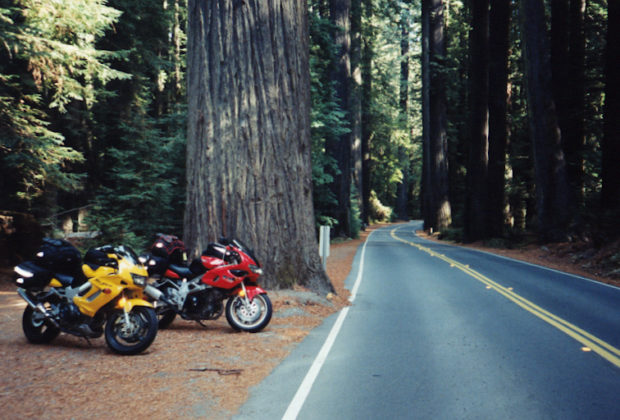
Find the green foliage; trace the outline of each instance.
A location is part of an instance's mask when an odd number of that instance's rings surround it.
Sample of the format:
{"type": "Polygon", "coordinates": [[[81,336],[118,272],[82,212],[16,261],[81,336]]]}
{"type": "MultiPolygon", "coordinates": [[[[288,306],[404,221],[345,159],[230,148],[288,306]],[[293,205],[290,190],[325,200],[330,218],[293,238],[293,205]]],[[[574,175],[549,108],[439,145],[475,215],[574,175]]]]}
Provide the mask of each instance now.
{"type": "Polygon", "coordinates": [[[186,11],[181,2],[162,3],[115,0],[109,3],[123,12],[116,26],[119,31],[102,39],[99,44],[111,49],[129,50],[129,60],[115,62],[117,67],[133,76],[130,80],[118,81],[112,87],[115,93],[99,103],[94,112],[96,119],[105,123],[94,129],[98,142],[93,153],[99,156],[96,166],[89,169],[96,195],[91,199],[95,205],[91,214],[90,223],[93,229],[102,231],[102,240],[128,243],[139,249],[149,244],[156,232],[172,233],[182,237],[185,188],[186,107],[184,85],[185,51],[183,27],[186,11]]]}
{"type": "Polygon", "coordinates": [[[122,54],[98,50],[94,45],[119,15],[118,11],[103,5],[103,0],[65,1],[44,1],[40,0],[18,1],[3,0],[0,4],[0,111],[0,158],[4,182],[0,186],[3,195],[13,198],[8,206],[29,209],[46,188],[77,191],[83,184],[84,173],[72,173],[71,166],[84,160],[81,151],[64,144],[65,138],[60,127],[54,127],[55,115],[65,113],[69,103],[80,103],[89,108],[96,102],[102,92],[100,88],[112,79],[127,78],[126,74],[112,69],[108,64],[111,59],[118,58],[122,54]]]}
{"type": "Polygon", "coordinates": [[[344,112],[335,99],[335,90],[333,84],[329,82],[329,74],[331,62],[334,55],[334,48],[330,33],[332,26],[328,19],[322,18],[317,11],[310,11],[310,36],[311,40],[310,55],[311,101],[312,106],[311,111],[312,171],[313,195],[316,224],[333,227],[337,224],[337,220],[329,215],[330,209],[338,204],[330,186],[333,181],[332,173],[338,173],[337,161],[325,151],[326,138],[338,138],[343,134],[349,132],[344,112]]]}
{"type": "Polygon", "coordinates": [[[379,201],[394,208],[396,201],[397,186],[407,177],[409,185],[420,184],[421,160],[414,157],[421,151],[415,145],[415,141],[421,138],[421,110],[418,103],[420,88],[420,67],[417,61],[420,45],[415,41],[419,27],[419,2],[403,3],[395,3],[387,1],[374,1],[374,15],[365,17],[363,22],[365,36],[373,36],[372,42],[375,52],[372,58],[372,89],[368,106],[370,119],[366,128],[371,134],[370,151],[372,162],[370,185],[379,201]],[[400,20],[405,20],[409,33],[409,56],[401,56],[402,28],[400,20]],[[409,91],[409,99],[407,106],[407,112],[404,116],[400,101],[400,87],[404,84],[409,91]],[[409,81],[401,80],[401,61],[409,59],[409,81]]]}
{"type": "Polygon", "coordinates": [[[107,150],[109,166],[105,174],[106,184],[100,187],[90,221],[91,228],[102,232],[102,241],[127,243],[137,248],[146,246],[156,232],[173,233],[182,237],[182,227],[185,189],[184,185],[185,137],[186,109],[180,109],[178,113],[169,115],[157,121],[139,116],[129,124],[121,127],[126,134],[119,146],[107,150]],[[157,125],[166,126],[171,134],[167,136],[157,125]]]}
{"type": "Polygon", "coordinates": [[[369,200],[370,206],[370,219],[377,222],[389,222],[392,220],[393,212],[392,208],[384,205],[379,199],[375,191],[371,191],[369,200]]]}

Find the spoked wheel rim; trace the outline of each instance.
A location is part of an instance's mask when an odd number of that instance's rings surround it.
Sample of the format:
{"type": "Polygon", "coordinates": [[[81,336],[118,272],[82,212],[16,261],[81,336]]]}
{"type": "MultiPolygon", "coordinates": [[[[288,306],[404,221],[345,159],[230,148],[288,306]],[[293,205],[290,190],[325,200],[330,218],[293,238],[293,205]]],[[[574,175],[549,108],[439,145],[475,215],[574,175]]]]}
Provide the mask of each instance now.
{"type": "Polygon", "coordinates": [[[125,317],[124,311],[117,311],[111,314],[106,325],[106,340],[109,346],[115,351],[122,354],[136,354],[146,349],[153,341],[157,332],[157,316],[153,309],[145,307],[136,307],[125,317]]]}
{"type": "Polygon", "coordinates": [[[237,296],[228,300],[226,311],[227,319],[230,325],[237,330],[242,330],[251,332],[255,332],[264,328],[270,320],[272,311],[271,302],[267,296],[261,294],[255,296],[250,303],[244,299],[237,296]]]}

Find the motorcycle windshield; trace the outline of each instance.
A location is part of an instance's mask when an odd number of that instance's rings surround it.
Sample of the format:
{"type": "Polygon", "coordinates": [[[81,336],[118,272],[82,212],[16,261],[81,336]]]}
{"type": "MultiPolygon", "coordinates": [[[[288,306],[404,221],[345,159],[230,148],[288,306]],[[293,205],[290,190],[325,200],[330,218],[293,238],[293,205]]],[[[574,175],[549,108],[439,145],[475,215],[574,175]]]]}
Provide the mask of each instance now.
{"type": "Polygon", "coordinates": [[[126,259],[126,260],[134,265],[143,265],[139,260],[139,258],[133,249],[125,245],[121,245],[114,248],[114,252],[121,257],[126,259]]]}
{"type": "Polygon", "coordinates": [[[258,266],[260,266],[260,262],[259,261],[254,254],[254,253],[253,249],[252,249],[240,240],[235,238],[231,242],[238,248],[245,253],[251,258],[253,259],[258,266]]]}

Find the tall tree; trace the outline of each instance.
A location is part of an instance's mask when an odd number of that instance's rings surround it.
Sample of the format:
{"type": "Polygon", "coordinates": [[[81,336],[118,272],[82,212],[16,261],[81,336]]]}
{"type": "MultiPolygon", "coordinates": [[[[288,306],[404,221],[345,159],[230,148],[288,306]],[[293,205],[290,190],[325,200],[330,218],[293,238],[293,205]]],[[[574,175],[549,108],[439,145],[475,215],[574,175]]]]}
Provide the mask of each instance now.
{"type": "Polygon", "coordinates": [[[608,1],[608,18],[605,77],[606,85],[605,90],[604,135],[602,145],[602,184],[601,207],[607,214],[605,227],[613,229],[619,234],[618,221],[620,214],[620,166],[617,161],[620,154],[620,120],[618,116],[620,112],[620,74],[617,67],[617,59],[620,55],[620,1],[608,1]]]}
{"type": "Polygon", "coordinates": [[[567,164],[567,176],[572,194],[577,204],[582,205],[584,200],[584,161],[585,127],[584,113],[585,109],[585,51],[586,41],[584,31],[584,21],[586,6],[586,0],[571,0],[569,14],[570,20],[568,72],[569,76],[568,103],[568,117],[565,127],[561,127],[563,147],[567,164]]]}
{"type": "MultiPolygon", "coordinates": [[[[372,81],[372,62],[374,54],[374,48],[375,30],[371,24],[367,24],[363,27],[361,45],[362,50],[360,68],[362,76],[361,97],[361,143],[362,165],[362,203],[361,214],[363,223],[369,224],[370,220],[370,195],[371,191],[370,180],[371,167],[370,148],[370,144],[372,135],[371,126],[372,116],[371,103],[372,81]]],[[[362,14],[368,21],[373,12],[373,0],[362,0],[362,14]]]]}
{"type": "Polygon", "coordinates": [[[495,237],[501,237],[503,233],[505,215],[505,191],[506,153],[508,137],[508,123],[507,119],[508,99],[508,70],[510,19],[511,11],[510,0],[495,0],[491,2],[489,14],[489,139],[488,174],[488,233],[495,237]]]}
{"type": "Polygon", "coordinates": [[[424,25],[425,19],[428,19],[428,51],[427,76],[423,77],[428,83],[428,126],[423,127],[428,130],[428,137],[424,137],[429,143],[424,145],[424,166],[428,169],[423,170],[425,182],[423,196],[427,203],[423,205],[427,212],[424,218],[426,227],[441,230],[449,226],[451,222],[451,210],[449,198],[446,122],[446,88],[445,77],[443,69],[446,51],[444,32],[444,0],[423,0],[422,5],[423,16],[422,20],[424,25]]]}
{"type": "Polygon", "coordinates": [[[567,176],[570,187],[571,197],[579,203],[583,203],[584,186],[583,157],[585,139],[584,126],[585,91],[585,39],[584,30],[585,0],[552,0],[551,5],[551,60],[553,93],[557,111],[559,125],[562,132],[562,144],[567,166],[567,176]]]}
{"type": "Polygon", "coordinates": [[[264,262],[266,286],[288,286],[299,283],[318,291],[333,290],[319,259],[313,213],[310,156],[310,92],[308,50],[308,12],[306,2],[271,0],[264,1],[190,0],[188,14],[188,86],[187,202],[184,222],[186,243],[197,252],[221,235],[237,236],[256,247],[257,257],[264,262]]]}
{"type": "Polygon", "coordinates": [[[473,241],[487,237],[488,219],[488,160],[489,108],[488,104],[489,96],[489,0],[472,0],[472,27],[470,35],[471,65],[470,63],[471,130],[467,170],[467,187],[465,231],[465,236],[468,241],[473,241]]]}
{"type": "MultiPolygon", "coordinates": [[[[409,131],[408,112],[409,106],[409,57],[410,51],[409,39],[410,35],[409,32],[410,20],[408,8],[403,5],[400,11],[400,19],[399,23],[401,35],[400,46],[400,78],[399,101],[399,122],[401,126],[401,130],[405,133],[404,137],[408,139],[409,131]]],[[[408,220],[409,213],[408,209],[409,195],[409,171],[410,161],[406,146],[406,144],[398,144],[398,159],[402,168],[402,180],[397,184],[396,213],[399,218],[404,220],[408,220]]]]}
{"type": "MultiPolygon", "coordinates": [[[[350,121],[352,115],[349,111],[351,92],[351,63],[350,59],[351,47],[351,23],[349,14],[351,10],[351,0],[330,0],[330,17],[333,27],[333,34],[335,53],[331,77],[334,83],[336,97],[343,110],[348,114],[346,119],[350,121]]],[[[332,174],[333,178],[332,189],[338,203],[334,210],[334,216],[338,222],[335,231],[351,237],[351,182],[352,178],[351,167],[352,141],[351,132],[346,132],[336,137],[328,138],[326,146],[327,153],[336,159],[338,170],[332,174]]]]}
{"type": "Polygon", "coordinates": [[[430,229],[435,228],[431,220],[431,211],[432,195],[431,176],[430,172],[431,168],[430,139],[430,1],[421,0],[421,51],[422,99],[422,160],[421,193],[421,211],[424,221],[424,229],[430,229]]]}
{"type": "Polygon", "coordinates": [[[565,239],[571,215],[570,211],[565,163],[555,105],[551,89],[551,74],[548,37],[545,22],[544,5],[542,0],[523,0],[521,4],[521,18],[525,68],[527,80],[528,111],[530,128],[530,135],[533,147],[537,203],[538,227],[540,239],[544,241],[555,241],[565,239]]]}
{"type": "Polygon", "coordinates": [[[364,214],[363,169],[362,136],[362,70],[361,66],[362,54],[362,0],[351,0],[351,90],[349,104],[350,122],[351,126],[352,160],[353,186],[355,187],[356,199],[356,205],[360,212],[360,219],[364,221],[364,214]]]}

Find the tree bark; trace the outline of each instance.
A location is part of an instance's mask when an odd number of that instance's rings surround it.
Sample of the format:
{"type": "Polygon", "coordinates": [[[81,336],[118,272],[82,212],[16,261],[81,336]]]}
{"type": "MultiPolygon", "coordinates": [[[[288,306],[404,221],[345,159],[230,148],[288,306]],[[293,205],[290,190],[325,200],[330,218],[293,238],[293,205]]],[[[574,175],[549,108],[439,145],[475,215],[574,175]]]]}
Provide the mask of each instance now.
{"type": "Polygon", "coordinates": [[[360,218],[364,220],[363,210],[364,206],[363,171],[362,136],[362,78],[361,59],[362,47],[361,43],[362,7],[361,0],[351,0],[351,89],[349,110],[350,114],[352,150],[352,166],[353,182],[357,195],[356,199],[357,205],[360,211],[360,218]]]}
{"type": "Polygon", "coordinates": [[[421,7],[421,24],[422,32],[421,36],[422,48],[421,64],[422,86],[422,147],[423,151],[422,162],[421,197],[421,212],[424,222],[424,229],[428,230],[434,227],[436,223],[431,213],[432,193],[431,178],[430,129],[430,0],[422,0],[421,7]]]}
{"type": "Polygon", "coordinates": [[[506,201],[505,190],[506,153],[508,138],[507,109],[509,96],[508,91],[508,67],[509,45],[510,16],[511,12],[510,0],[494,0],[491,4],[489,19],[489,144],[488,171],[488,233],[493,237],[501,237],[504,233],[506,201]]]}
{"type": "MultiPolygon", "coordinates": [[[[409,23],[408,10],[404,9],[401,12],[400,30],[401,28],[401,41],[400,45],[401,49],[400,89],[399,94],[399,103],[400,123],[405,132],[409,133],[408,121],[409,79],[409,23]]],[[[408,204],[409,198],[409,172],[410,162],[406,147],[403,145],[398,145],[398,158],[401,168],[403,177],[400,183],[397,184],[396,204],[395,208],[397,217],[402,220],[409,220],[408,204]]]]}
{"type": "MultiPolygon", "coordinates": [[[[374,50],[373,43],[375,34],[371,25],[368,25],[362,35],[361,45],[362,49],[361,62],[360,64],[362,77],[361,96],[361,143],[362,165],[362,222],[368,225],[370,221],[370,203],[369,201],[371,189],[370,182],[371,160],[370,151],[372,116],[370,106],[372,100],[371,96],[372,88],[372,61],[374,54],[374,50]]],[[[373,5],[372,0],[362,0],[362,14],[368,18],[372,16],[373,5]]]]}
{"type": "Polygon", "coordinates": [[[473,241],[488,237],[488,191],[487,186],[488,170],[489,100],[489,37],[488,33],[489,17],[489,0],[472,0],[472,28],[470,34],[471,63],[470,67],[471,93],[471,131],[469,145],[467,176],[467,187],[465,233],[466,240],[473,241]]]}
{"type": "Polygon", "coordinates": [[[446,117],[446,84],[443,70],[446,51],[444,32],[444,5],[443,0],[428,0],[429,42],[428,46],[429,56],[429,114],[428,161],[429,169],[427,174],[429,178],[425,181],[428,186],[426,193],[429,197],[429,220],[424,224],[436,230],[443,230],[451,224],[451,210],[449,196],[447,148],[446,117]]]}
{"type": "Polygon", "coordinates": [[[314,224],[310,155],[310,84],[309,73],[307,4],[300,0],[246,0],[240,1],[218,0],[190,0],[188,6],[188,96],[187,197],[184,224],[184,240],[195,256],[209,243],[222,235],[237,237],[253,246],[265,269],[263,284],[267,287],[284,287],[301,284],[322,292],[334,290],[320,262],[314,224]]]}
{"type": "Polygon", "coordinates": [[[522,0],[521,7],[522,38],[524,46],[524,60],[526,69],[528,109],[530,132],[533,148],[535,172],[538,225],[539,236],[542,241],[557,241],[566,239],[568,226],[571,215],[569,208],[568,188],[564,155],[562,149],[562,140],[551,88],[551,74],[548,42],[544,16],[544,5],[542,0],[522,0]]]}
{"type": "Polygon", "coordinates": [[[570,190],[571,198],[583,205],[584,195],[584,167],[583,150],[585,142],[584,114],[585,104],[585,41],[584,30],[585,0],[553,0],[551,4],[552,8],[551,47],[551,57],[553,93],[557,111],[559,124],[562,134],[562,144],[567,166],[567,174],[570,190]]]}
{"type": "Polygon", "coordinates": [[[613,229],[615,234],[620,233],[618,218],[620,214],[620,166],[617,161],[620,154],[620,106],[620,73],[618,69],[617,61],[620,56],[620,2],[611,0],[608,4],[608,23],[605,80],[606,80],[605,93],[604,128],[604,134],[602,148],[602,187],[601,206],[603,211],[606,215],[604,228],[613,229]]]}
{"type": "Polygon", "coordinates": [[[566,128],[562,130],[563,146],[567,164],[567,176],[571,191],[577,204],[582,205],[584,201],[584,161],[585,131],[585,46],[584,21],[586,0],[571,0],[569,13],[570,17],[569,50],[568,67],[569,80],[567,85],[570,89],[565,89],[568,93],[568,116],[566,128]]]}
{"type": "MultiPolygon", "coordinates": [[[[350,121],[351,116],[349,107],[351,90],[350,85],[351,74],[350,51],[351,46],[350,31],[350,20],[349,15],[351,8],[351,0],[330,0],[330,20],[334,27],[333,36],[336,53],[333,64],[332,79],[335,87],[336,99],[345,113],[347,121],[350,121]]],[[[352,147],[351,132],[342,135],[337,138],[329,138],[326,142],[326,150],[328,154],[335,158],[338,165],[338,172],[332,174],[334,180],[332,184],[332,190],[338,202],[334,215],[339,224],[335,228],[336,234],[343,234],[351,237],[351,202],[351,154],[352,147]]]]}

